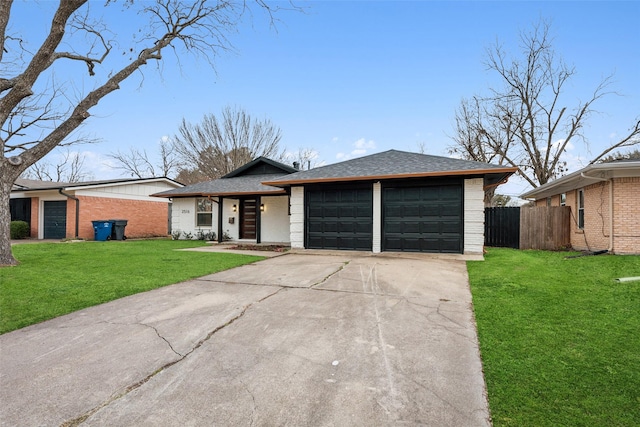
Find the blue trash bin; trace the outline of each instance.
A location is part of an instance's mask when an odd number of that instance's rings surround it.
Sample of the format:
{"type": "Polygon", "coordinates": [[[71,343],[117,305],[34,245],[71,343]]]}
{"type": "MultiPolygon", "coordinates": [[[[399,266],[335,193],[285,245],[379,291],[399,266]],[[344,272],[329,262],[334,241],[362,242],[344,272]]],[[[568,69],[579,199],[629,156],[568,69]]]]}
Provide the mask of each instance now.
{"type": "Polygon", "coordinates": [[[92,222],[94,230],[94,240],[99,241],[106,241],[110,239],[112,230],[113,222],[106,220],[96,220],[92,222]]]}

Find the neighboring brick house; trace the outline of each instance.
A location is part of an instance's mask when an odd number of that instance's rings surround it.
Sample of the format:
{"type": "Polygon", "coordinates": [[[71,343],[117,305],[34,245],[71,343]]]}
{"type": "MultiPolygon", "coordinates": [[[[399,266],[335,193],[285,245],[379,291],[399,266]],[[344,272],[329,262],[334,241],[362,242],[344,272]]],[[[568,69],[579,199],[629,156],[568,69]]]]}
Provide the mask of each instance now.
{"type": "Polygon", "coordinates": [[[269,159],[259,158],[217,180],[192,185],[153,195],[173,199],[172,228],[193,235],[200,232],[214,232],[219,240],[225,234],[234,241],[289,243],[293,248],[355,250],[376,252],[389,251],[482,254],[484,239],[484,189],[502,184],[517,169],[492,164],[392,150],[304,171],[300,171],[269,159]]]}
{"type": "Polygon", "coordinates": [[[142,237],[165,236],[169,235],[169,211],[170,201],[151,197],[151,193],[182,187],[182,184],[167,178],[150,178],[148,179],[125,179],[70,183],[65,183],[18,179],[13,186],[10,200],[11,220],[24,220],[30,224],[32,238],[43,239],[60,239],[77,237],[87,239],[94,239],[93,220],[124,219],[128,221],[125,230],[126,236],[130,238],[142,237]]]}
{"type": "Polygon", "coordinates": [[[571,244],[574,249],[591,251],[606,250],[619,254],[640,254],[640,161],[623,161],[595,164],[541,186],[522,195],[521,198],[534,199],[537,206],[569,206],[571,210],[571,244]]]}

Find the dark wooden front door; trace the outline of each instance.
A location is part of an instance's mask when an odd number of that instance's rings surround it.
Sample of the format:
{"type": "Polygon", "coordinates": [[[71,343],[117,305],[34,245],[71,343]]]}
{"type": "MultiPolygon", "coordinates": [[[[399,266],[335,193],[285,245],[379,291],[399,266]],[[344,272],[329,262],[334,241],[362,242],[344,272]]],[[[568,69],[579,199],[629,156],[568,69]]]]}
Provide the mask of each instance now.
{"type": "Polygon", "coordinates": [[[245,199],[241,201],[240,216],[240,231],[239,235],[240,239],[256,239],[256,204],[257,204],[255,199],[245,199]]]}

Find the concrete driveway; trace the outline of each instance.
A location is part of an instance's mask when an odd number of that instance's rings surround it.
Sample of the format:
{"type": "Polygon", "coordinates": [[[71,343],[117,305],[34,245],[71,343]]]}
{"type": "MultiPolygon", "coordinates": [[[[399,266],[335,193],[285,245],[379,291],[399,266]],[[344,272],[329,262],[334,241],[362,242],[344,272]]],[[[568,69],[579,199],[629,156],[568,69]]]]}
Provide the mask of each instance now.
{"type": "Polygon", "coordinates": [[[490,424],[465,262],[424,256],[410,258],[343,253],[337,254],[289,254],[104,304],[0,336],[0,421],[3,426],[47,426],[68,425],[124,426],[281,425],[304,426],[366,426],[387,425],[486,426],[490,424]]]}

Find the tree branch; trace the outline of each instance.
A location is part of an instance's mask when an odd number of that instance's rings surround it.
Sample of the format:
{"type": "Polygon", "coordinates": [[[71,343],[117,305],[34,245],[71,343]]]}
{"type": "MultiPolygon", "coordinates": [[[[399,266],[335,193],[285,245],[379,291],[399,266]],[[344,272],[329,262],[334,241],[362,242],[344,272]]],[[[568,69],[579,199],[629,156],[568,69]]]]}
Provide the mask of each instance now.
{"type": "MultiPolygon", "coordinates": [[[[5,46],[6,34],[6,29],[9,21],[10,13],[11,8],[13,0],[4,0],[0,2],[0,62],[2,61],[3,55],[6,50],[5,46]]],[[[5,85],[0,83],[0,93],[4,90],[1,88],[5,85]]],[[[6,79],[2,79],[3,82],[6,79]]]]}
{"type": "Polygon", "coordinates": [[[593,164],[602,158],[609,153],[617,149],[627,147],[631,147],[636,145],[640,145],[640,118],[637,118],[635,124],[624,138],[617,143],[611,146],[606,149],[592,160],[589,164],[593,164]]]}

